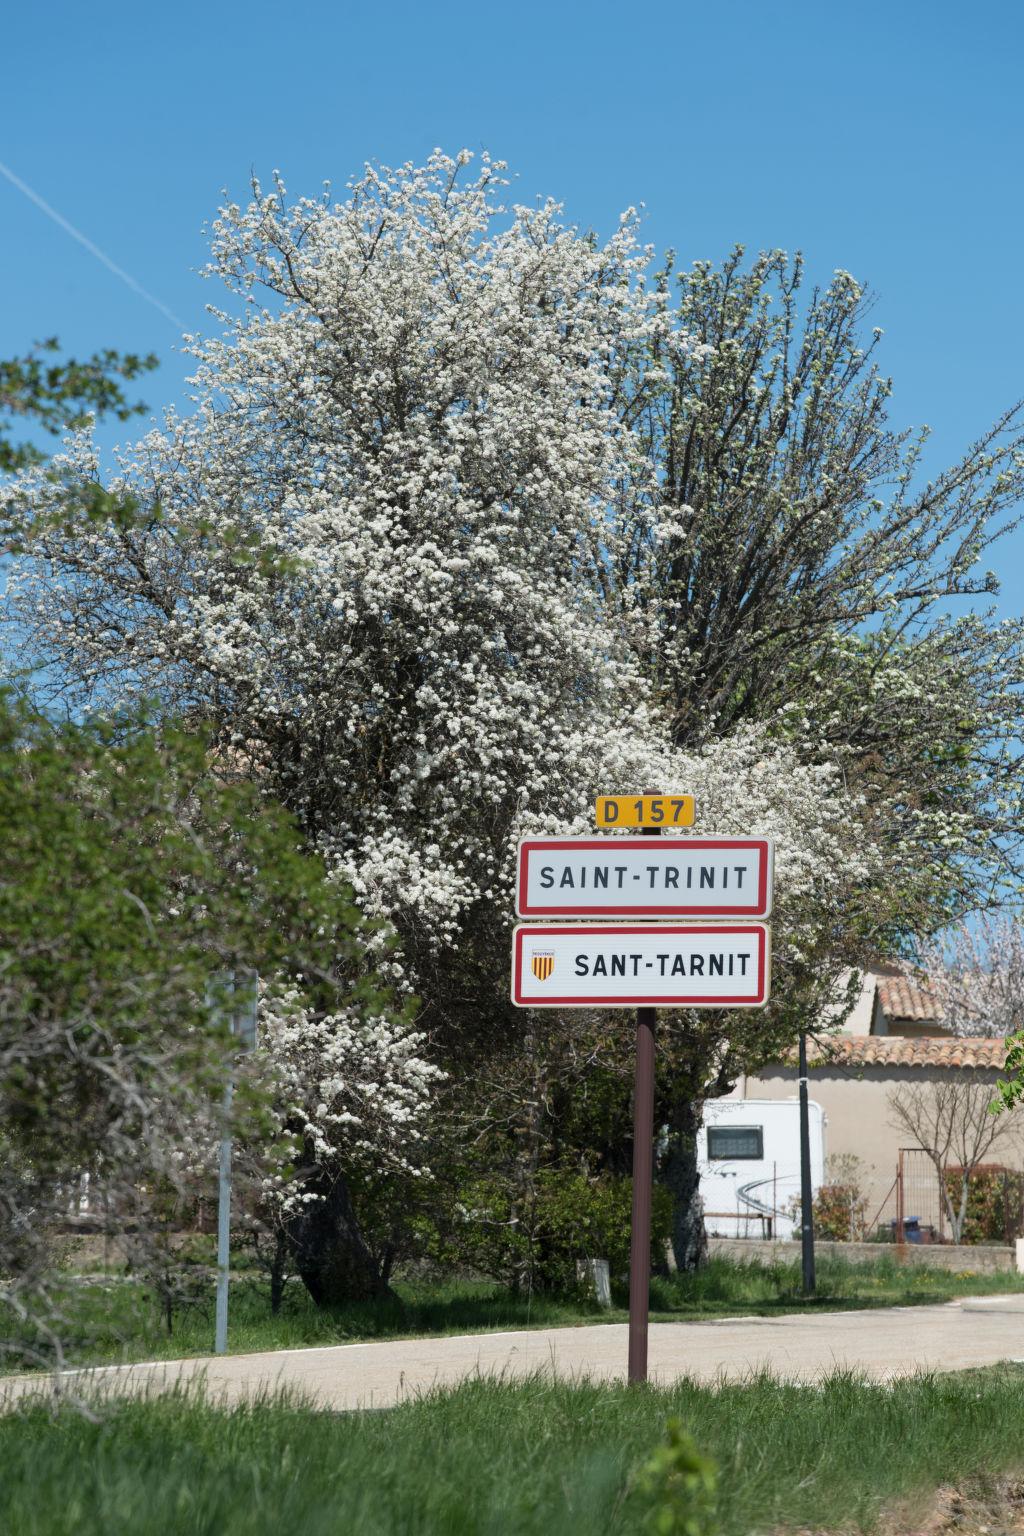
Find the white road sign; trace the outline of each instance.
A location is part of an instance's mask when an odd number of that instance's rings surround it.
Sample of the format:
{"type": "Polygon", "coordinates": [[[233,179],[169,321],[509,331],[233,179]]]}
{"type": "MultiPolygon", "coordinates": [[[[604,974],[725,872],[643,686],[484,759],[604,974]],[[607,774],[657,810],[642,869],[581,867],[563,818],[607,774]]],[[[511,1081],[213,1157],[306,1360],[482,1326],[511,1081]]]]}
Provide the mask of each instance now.
{"type": "Polygon", "coordinates": [[[707,1007],[762,1007],[769,997],[770,939],[768,927],[759,923],[726,922],[710,924],[532,924],[516,926],[513,937],[512,1002],[521,1007],[578,1007],[648,1005],[707,1007]]]}
{"type": "Polygon", "coordinates": [[[773,847],[767,838],[627,837],[561,837],[526,839],[519,844],[517,874],[517,915],[524,918],[565,917],[614,917],[665,918],[699,916],[766,918],[771,912],[773,847]]]}

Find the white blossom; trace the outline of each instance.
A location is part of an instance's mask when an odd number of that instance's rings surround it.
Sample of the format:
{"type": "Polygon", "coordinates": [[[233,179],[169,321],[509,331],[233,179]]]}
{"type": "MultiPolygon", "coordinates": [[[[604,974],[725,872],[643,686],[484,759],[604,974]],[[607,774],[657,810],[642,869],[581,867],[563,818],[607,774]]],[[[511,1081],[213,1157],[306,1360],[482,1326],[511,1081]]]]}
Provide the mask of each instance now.
{"type": "MultiPolygon", "coordinates": [[[[403,948],[381,962],[386,974],[431,1002],[443,958],[474,934],[494,980],[506,966],[515,840],[529,830],[589,830],[593,795],[652,787],[696,793],[700,831],[773,832],[779,847],[777,891],[791,927],[831,912],[873,855],[850,831],[856,809],[834,770],[799,766],[796,755],[753,729],[689,754],[674,748],[620,614],[610,611],[591,573],[621,557],[613,508],[624,477],[635,485],[649,470],[614,393],[622,354],[656,341],[663,357],[680,358],[692,343],[642,281],[650,254],[639,247],[632,215],[603,246],[564,226],[557,204],[501,206],[501,166],[484,158],[475,178],[438,151],[424,169],[368,170],[344,200],[287,201],[283,185],[223,210],[214,225],[212,273],[250,304],[217,312],[222,335],[189,343],[197,359],[195,412],[170,418],[126,454],[111,488],[137,504],[131,525],[79,517],[68,530],[67,482],[97,474],[89,438],[73,439],[53,474],[27,475],[6,493],[8,512],[27,497],[37,510],[37,537],[10,575],[6,612],[65,691],[92,702],[158,695],[171,708],[213,723],[220,741],[292,807],[338,877],[350,882],[365,913],[394,922],[403,948]]],[[[353,1064],[344,1019],[302,1029],[353,1064]]],[[[333,1095],[318,1088],[307,1116],[311,1135],[336,1123],[333,1095]]],[[[342,1114],[360,1118],[367,1102],[350,1073],[342,1114]]],[[[374,1068],[389,1083],[387,1045],[374,1068]]]]}

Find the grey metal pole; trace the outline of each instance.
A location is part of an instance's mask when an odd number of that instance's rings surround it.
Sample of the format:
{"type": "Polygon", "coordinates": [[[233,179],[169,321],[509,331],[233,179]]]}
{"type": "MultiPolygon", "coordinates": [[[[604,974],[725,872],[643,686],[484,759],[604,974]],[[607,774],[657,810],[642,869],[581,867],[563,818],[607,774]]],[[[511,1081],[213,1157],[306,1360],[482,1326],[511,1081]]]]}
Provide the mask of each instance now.
{"type": "Polygon", "coordinates": [[[803,1290],[807,1296],[815,1292],[815,1269],[813,1215],[813,1195],[811,1178],[806,1033],[800,1030],[799,1039],[800,1164],[801,1186],[801,1223],[803,1290]]]}
{"type": "Polygon", "coordinates": [[[219,1167],[217,1277],[215,1325],[215,1353],[222,1354],[227,1352],[228,1300],[230,1251],[231,1161],[232,1155],[231,1118],[233,1095],[233,1071],[229,1068],[223,1099],[219,1167]]]}
{"type": "MultiPolygon", "coordinates": [[[[230,1252],[232,1132],[231,1123],[233,1101],[234,1071],[233,1061],[229,1061],[223,1097],[219,1165],[217,1275],[215,1322],[215,1353],[227,1353],[227,1341],[230,1252]]],[[[245,970],[224,973],[226,989],[231,999],[230,1029],[244,1051],[251,1051],[256,1047],[258,979],[255,970],[245,970]]]]}

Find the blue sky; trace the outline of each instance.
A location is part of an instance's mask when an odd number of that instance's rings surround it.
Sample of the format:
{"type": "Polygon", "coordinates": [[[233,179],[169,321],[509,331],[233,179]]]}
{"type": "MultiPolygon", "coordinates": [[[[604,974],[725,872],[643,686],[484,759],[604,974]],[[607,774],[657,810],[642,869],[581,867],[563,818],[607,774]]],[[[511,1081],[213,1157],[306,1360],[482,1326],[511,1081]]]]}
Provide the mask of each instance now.
{"type": "MultiPolygon", "coordinates": [[[[339,186],[367,160],[420,160],[435,146],[491,150],[517,172],[517,195],[554,194],[579,223],[608,233],[622,207],[644,203],[648,239],[677,249],[681,261],[722,257],[734,242],[804,251],[813,278],[847,267],[879,294],[873,320],[886,330],[880,362],[895,380],[894,423],[932,425],[931,469],[949,461],[1024,389],[1024,303],[1021,86],[1024,11],[1013,3],[864,3],[692,4],[523,3],[502,7],[459,4],[280,4],[73,5],[61,1],[7,12],[1,73],[0,159],[192,330],[202,328],[213,290],[195,275],[222,188],[244,197],[250,167],[265,179],[279,166],[292,193],[315,192],[326,177],[339,186]]],[[[180,398],[185,371],[171,322],[0,177],[0,357],[54,332],[78,353],[105,345],[160,352],[163,367],[144,384],[152,407],[180,398]]],[[[1021,613],[1024,534],[996,549],[991,561],[1003,580],[1002,613],[1021,613]]]]}

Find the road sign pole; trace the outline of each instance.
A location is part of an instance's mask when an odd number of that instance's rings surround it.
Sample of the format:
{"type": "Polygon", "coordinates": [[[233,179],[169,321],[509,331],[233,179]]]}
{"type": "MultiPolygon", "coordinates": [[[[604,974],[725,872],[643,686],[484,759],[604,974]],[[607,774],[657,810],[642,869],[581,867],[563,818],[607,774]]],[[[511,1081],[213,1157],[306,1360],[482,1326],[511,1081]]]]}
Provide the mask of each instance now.
{"type": "Polygon", "coordinates": [[[639,1007],[636,1016],[636,1056],[634,1102],[633,1187],[631,1232],[628,1352],[628,1380],[630,1384],[646,1382],[648,1373],[649,1302],[653,1167],[656,1009],[652,1007],[639,1007]]]}
{"type": "Polygon", "coordinates": [[[630,1270],[628,1360],[628,1379],[631,1384],[647,1381],[650,1262],[652,1207],[656,1009],[638,1008],[636,1018],[636,1060],[634,1106],[633,1184],[630,1270]]]}
{"type": "Polygon", "coordinates": [[[811,1177],[806,1032],[799,1031],[799,1105],[800,1139],[801,1207],[802,1270],[804,1294],[809,1295],[815,1292],[815,1270],[812,1181],[811,1177]]]}

